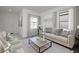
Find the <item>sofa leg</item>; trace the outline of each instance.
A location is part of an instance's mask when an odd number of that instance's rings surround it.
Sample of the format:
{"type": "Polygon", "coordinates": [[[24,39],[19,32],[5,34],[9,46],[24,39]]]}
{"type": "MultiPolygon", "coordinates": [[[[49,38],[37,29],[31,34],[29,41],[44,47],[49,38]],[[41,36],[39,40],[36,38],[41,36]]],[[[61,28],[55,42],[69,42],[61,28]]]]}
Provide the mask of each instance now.
{"type": "Polygon", "coordinates": [[[71,49],[70,47],[70,50],[74,50],[74,45],[71,49]]]}
{"type": "Polygon", "coordinates": [[[73,50],[73,48],[68,48],[71,50],[73,50]]]}

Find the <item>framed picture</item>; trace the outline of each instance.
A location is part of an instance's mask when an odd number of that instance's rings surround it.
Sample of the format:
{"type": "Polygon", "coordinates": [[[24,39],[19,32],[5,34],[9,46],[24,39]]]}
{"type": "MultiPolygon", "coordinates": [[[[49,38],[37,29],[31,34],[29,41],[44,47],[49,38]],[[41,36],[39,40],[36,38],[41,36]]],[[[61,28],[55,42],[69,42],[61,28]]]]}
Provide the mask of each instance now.
{"type": "Polygon", "coordinates": [[[20,18],[18,22],[18,26],[21,27],[22,27],[22,24],[23,16],[20,16],[20,18]]]}

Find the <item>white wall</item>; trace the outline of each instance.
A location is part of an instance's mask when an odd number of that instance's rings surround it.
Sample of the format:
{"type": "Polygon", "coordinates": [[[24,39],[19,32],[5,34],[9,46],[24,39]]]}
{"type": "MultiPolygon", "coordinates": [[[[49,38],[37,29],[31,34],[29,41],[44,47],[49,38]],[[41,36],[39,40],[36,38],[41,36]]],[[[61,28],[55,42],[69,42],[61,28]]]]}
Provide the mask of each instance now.
{"type": "Polygon", "coordinates": [[[55,12],[53,13],[52,13],[41,16],[41,25],[45,27],[51,28],[55,27],[56,14],[56,12],[55,12]]]}
{"type": "Polygon", "coordinates": [[[23,20],[22,27],[21,32],[22,30],[21,35],[22,33],[22,37],[28,37],[29,35],[30,29],[29,31],[29,26],[30,26],[29,22],[30,18],[29,20],[29,14],[38,16],[39,14],[33,11],[25,9],[24,8],[21,12],[21,15],[19,16],[23,16],[23,20]]]}
{"type": "Polygon", "coordinates": [[[8,12],[0,12],[0,31],[5,31],[13,33],[18,33],[19,31],[19,34],[23,37],[27,37],[29,32],[30,32],[28,28],[30,27],[28,26],[30,26],[28,22],[29,22],[28,16],[29,18],[28,14],[29,16],[29,14],[38,16],[39,14],[38,13],[31,10],[23,9],[22,10],[20,13],[8,12]],[[18,20],[20,20],[20,16],[24,16],[23,17],[22,21],[23,19],[22,23],[23,21],[22,26],[23,27],[18,27],[18,20]]]}
{"type": "MultiPolygon", "coordinates": [[[[30,32],[28,28],[29,28],[30,24],[29,26],[29,15],[28,17],[29,14],[39,16],[41,16],[41,23],[42,25],[47,24],[45,26],[49,27],[53,27],[51,28],[56,27],[56,12],[59,11],[71,8],[72,7],[68,7],[64,6],[66,7],[62,6],[64,7],[58,7],[54,9],[49,10],[41,14],[38,13],[34,11],[25,9],[22,10],[19,15],[16,13],[8,13],[10,12],[4,13],[0,13],[0,31],[4,30],[8,32],[17,33],[19,29],[20,34],[24,37],[27,37],[29,32],[30,32]],[[18,20],[21,18],[18,16],[23,16],[23,21],[22,26],[23,24],[22,28],[18,28],[18,20]]],[[[79,20],[78,16],[79,15],[77,15],[77,22],[78,22],[78,18],[79,20]]],[[[78,13],[79,13],[77,10],[77,13],[78,14],[78,13]]],[[[79,8],[77,9],[78,10],[79,10],[79,8]]],[[[78,24],[79,26],[79,23],[76,24],[78,24]]]]}
{"type": "Polygon", "coordinates": [[[3,13],[5,12],[2,13],[1,11],[0,16],[0,31],[5,31],[13,33],[18,33],[18,21],[19,17],[18,14],[14,13],[7,12],[3,13]]]}

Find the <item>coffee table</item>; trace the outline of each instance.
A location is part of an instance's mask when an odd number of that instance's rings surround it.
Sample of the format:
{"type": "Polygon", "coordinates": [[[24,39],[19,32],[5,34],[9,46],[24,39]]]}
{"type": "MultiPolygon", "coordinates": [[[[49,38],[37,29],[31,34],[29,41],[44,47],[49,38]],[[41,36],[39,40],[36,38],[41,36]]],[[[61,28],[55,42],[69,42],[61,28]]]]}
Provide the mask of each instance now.
{"type": "Polygon", "coordinates": [[[32,47],[32,48],[38,52],[38,53],[42,53],[43,52],[52,46],[52,41],[50,41],[46,39],[44,40],[46,41],[41,40],[44,38],[36,37],[31,38],[29,39],[29,43],[32,47]]]}

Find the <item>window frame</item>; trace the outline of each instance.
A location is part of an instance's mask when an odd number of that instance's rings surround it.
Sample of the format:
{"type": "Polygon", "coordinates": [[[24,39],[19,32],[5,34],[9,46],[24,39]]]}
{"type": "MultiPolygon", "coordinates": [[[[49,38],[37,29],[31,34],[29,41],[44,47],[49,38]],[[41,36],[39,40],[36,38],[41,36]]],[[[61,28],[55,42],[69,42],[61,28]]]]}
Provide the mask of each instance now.
{"type": "MultiPolygon", "coordinates": [[[[60,25],[61,27],[60,23],[64,23],[62,22],[70,24],[68,23],[71,21],[68,20],[67,22],[66,20],[62,21],[60,20],[60,16],[63,16],[68,15],[69,16],[69,11],[67,11],[59,13],[59,27],[60,29],[64,29],[69,30],[69,24],[68,26],[67,24],[68,27],[66,28],[61,28],[60,25]]],[[[69,18],[70,17],[68,17],[68,18],[69,18]]]]}
{"type": "Polygon", "coordinates": [[[33,29],[38,29],[38,20],[38,16],[31,15],[30,18],[30,28],[33,29]],[[32,17],[35,18],[37,18],[37,27],[36,25],[37,28],[33,28],[32,25],[33,24],[31,20],[33,19],[31,19],[32,17]]]}

